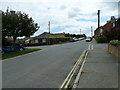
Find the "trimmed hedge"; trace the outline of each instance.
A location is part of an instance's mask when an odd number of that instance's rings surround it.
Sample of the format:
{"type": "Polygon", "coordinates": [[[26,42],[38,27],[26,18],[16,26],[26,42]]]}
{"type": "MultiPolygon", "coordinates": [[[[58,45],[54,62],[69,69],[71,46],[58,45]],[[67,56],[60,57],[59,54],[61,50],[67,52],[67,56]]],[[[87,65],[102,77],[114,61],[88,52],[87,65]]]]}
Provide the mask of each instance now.
{"type": "Polygon", "coordinates": [[[109,42],[111,45],[118,46],[120,45],[120,41],[118,40],[112,40],[109,42]]]}
{"type": "Polygon", "coordinates": [[[48,40],[47,41],[51,44],[53,44],[65,42],[69,41],[71,39],[68,37],[50,37],[46,39],[48,40]]]}
{"type": "Polygon", "coordinates": [[[95,37],[95,38],[98,44],[99,43],[107,43],[107,37],[102,35],[99,35],[95,37]]]}

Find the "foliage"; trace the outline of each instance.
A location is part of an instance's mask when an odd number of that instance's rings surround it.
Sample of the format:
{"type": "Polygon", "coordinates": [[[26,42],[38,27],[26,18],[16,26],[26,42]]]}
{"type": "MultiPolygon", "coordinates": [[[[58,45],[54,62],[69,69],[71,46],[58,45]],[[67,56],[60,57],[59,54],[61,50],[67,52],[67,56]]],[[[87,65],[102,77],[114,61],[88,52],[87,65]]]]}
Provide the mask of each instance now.
{"type": "Polygon", "coordinates": [[[112,40],[109,42],[111,45],[118,46],[120,45],[120,41],[118,40],[112,40]]]}
{"type": "Polygon", "coordinates": [[[74,34],[65,34],[66,37],[76,37],[77,38],[86,37],[86,35],[84,34],[76,34],[78,35],[74,34]]]}
{"type": "Polygon", "coordinates": [[[48,39],[47,37],[47,42],[49,42],[49,44],[53,44],[65,42],[69,41],[71,39],[68,37],[49,37],[48,39]]]}
{"type": "Polygon", "coordinates": [[[34,34],[39,28],[38,24],[36,23],[34,23],[33,19],[26,14],[24,13],[19,12],[21,11],[16,11],[18,12],[11,10],[12,11],[8,11],[8,8],[6,12],[3,12],[2,10],[2,38],[8,37],[12,37],[13,39],[13,43],[14,45],[17,37],[27,36],[27,37],[34,34]]]}
{"type": "Polygon", "coordinates": [[[95,37],[96,41],[99,43],[106,43],[107,41],[107,37],[102,35],[99,35],[95,37]]]}

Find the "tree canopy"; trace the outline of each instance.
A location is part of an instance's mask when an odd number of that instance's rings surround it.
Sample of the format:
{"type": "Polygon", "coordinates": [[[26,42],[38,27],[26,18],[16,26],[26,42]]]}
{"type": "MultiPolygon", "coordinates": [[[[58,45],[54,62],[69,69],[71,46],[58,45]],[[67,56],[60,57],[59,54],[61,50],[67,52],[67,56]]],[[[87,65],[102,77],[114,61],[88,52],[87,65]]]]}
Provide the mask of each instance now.
{"type": "Polygon", "coordinates": [[[22,13],[21,11],[15,11],[11,10],[10,12],[7,8],[6,12],[3,12],[2,10],[2,37],[5,38],[6,36],[14,38],[13,39],[13,43],[15,43],[16,38],[19,37],[25,36],[28,37],[34,34],[39,28],[38,24],[33,22],[35,21],[31,18],[33,17],[29,17],[26,13],[22,13]]]}

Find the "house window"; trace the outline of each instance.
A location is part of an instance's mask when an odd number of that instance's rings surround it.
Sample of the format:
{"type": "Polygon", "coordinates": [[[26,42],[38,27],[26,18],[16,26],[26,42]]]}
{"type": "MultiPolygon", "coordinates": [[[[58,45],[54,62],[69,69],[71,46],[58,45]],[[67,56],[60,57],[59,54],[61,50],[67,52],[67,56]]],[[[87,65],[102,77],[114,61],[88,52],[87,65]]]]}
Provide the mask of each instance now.
{"type": "Polygon", "coordinates": [[[42,43],[46,43],[47,42],[46,39],[42,39],[42,43]]]}
{"type": "Polygon", "coordinates": [[[38,41],[39,40],[35,39],[35,43],[38,43],[38,41]]]}

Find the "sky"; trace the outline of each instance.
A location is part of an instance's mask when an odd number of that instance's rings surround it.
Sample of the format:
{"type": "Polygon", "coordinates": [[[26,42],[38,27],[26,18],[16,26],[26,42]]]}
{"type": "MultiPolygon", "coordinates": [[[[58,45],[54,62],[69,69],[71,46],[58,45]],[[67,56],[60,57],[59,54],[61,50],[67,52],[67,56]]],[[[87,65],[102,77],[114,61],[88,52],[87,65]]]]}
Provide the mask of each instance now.
{"type": "Polygon", "coordinates": [[[36,36],[37,36],[44,32],[48,32],[48,23],[50,20],[51,24],[51,33],[64,33],[62,32],[73,34],[80,34],[80,30],[81,32],[81,34],[85,34],[88,36],[92,35],[91,34],[91,26],[93,30],[94,31],[97,27],[97,13],[99,9],[100,11],[100,25],[104,25],[109,19],[110,21],[111,16],[116,16],[114,17],[118,18],[118,0],[110,0],[89,0],[22,0],[1,0],[0,3],[0,9],[3,11],[7,11],[5,10],[9,7],[10,10],[20,11],[25,13],[29,15],[30,18],[31,16],[36,24],[37,22],[40,27],[38,31],[34,33],[33,37],[36,36]]]}

